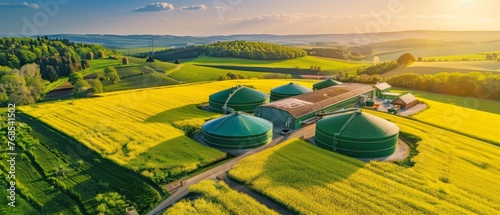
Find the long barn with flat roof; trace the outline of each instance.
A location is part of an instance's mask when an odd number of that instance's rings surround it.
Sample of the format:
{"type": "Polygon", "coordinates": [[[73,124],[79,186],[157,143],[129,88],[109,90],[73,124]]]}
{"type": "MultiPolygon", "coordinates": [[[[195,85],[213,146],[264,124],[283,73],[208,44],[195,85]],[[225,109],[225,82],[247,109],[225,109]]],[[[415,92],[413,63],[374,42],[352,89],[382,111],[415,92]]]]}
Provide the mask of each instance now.
{"type": "Polygon", "coordinates": [[[352,107],[359,103],[361,103],[368,98],[374,98],[375,94],[375,88],[372,86],[354,83],[350,84],[343,84],[330,87],[280,100],[264,105],[258,106],[254,111],[254,115],[268,120],[278,127],[285,127],[293,129],[297,129],[307,124],[314,122],[319,119],[318,115],[322,113],[334,111],[352,107]]]}

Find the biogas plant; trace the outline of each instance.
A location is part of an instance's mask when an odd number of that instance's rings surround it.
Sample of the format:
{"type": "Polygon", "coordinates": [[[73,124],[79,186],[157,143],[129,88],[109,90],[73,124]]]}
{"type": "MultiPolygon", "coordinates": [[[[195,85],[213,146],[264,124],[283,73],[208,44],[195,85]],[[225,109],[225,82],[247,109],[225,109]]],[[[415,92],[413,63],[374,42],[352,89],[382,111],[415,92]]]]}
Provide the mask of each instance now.
{"type": "Polygon", "coordinates": [[[390,85],[383,83],[374,86],[355,83],[342,83],[329,79],[313,84],[313,90],[292,82],[271,89],[270,95],[244,86],[237,86],[209,95],[209,110],[227,115],[206,122],[202,127],[200,141],[207,145],[223,150],[239,150],[243,153],[270,143],[276,144],[290,133],[302,138],[319,147],[356,158],[386,158],[398,152],[399,134],[399,127],[391,122],[363,111],[362,108],[372,108],[376,105],[374,101],[379,100],[390,91],[390,85]]]}

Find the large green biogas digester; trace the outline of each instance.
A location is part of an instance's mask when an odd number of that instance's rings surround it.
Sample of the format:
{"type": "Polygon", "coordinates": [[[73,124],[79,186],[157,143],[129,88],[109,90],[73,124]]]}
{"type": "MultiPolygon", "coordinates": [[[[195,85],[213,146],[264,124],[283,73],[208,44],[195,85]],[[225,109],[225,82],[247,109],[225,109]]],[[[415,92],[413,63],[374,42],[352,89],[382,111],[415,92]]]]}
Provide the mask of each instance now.
{"type": "Polygon", "coordinates": [[[314,84],[313,86],[313,90],[318,90],[333,86],[340,85],[342,84],[342,82],[336,81],[329,78],[325,80],[314,84]]]}
{"type": "Polygon", "coordinates": [[[237,86],[213,94],[209,96],[209,109],[215,112],[225,113],[235,111],[243,111],[249,113],[253,112],[257,106],[262,105],[269,103],[269,95],[259,91],[243,86],[237,86]]]}
{"type": "Polygon", "coordinates": [[[364,112],[358,111],[334,115],[323,119],[317,122],[316,129],[315,143],[319,146],[348,156],[360,158],[377,158],[392,155],[396,150],[398,141],[399,127],[396,125],[386,120],[364,112]]]}
{"type": "Polygon", "coordinates": [[[292,82],[289,82],[291,83],[282,86],[271,89],[271,101],[274,101],[286,98],[293,96],[300,95],[305,93],[312,92],[312,90],[292,82]]]}
{"type": "Polygon", "coordinates": [[[273,127],[272,123],[264,119],[256,117],[240,112],[235,112],[235,113],[228,115],[206,122],[202,127],[202,137],[205,143],[218,148],[239,150],[256,148],[271,142],[273,134],[273,127]]]}

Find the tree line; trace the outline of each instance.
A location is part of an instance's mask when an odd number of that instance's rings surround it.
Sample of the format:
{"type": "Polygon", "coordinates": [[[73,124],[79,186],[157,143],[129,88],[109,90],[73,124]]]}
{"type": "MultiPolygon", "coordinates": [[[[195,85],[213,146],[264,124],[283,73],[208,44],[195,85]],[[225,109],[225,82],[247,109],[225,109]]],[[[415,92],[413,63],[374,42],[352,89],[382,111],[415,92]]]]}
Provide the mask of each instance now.
{"type": "Polygon", "coordinates": [[[392,76],[386,80],[390,85],[394,86],[430,92],[461,96],[469,96],[479,98],[496,100],[500,100],[500,75],[490,73],[472,72],[464,74],[465,73],[443,73],[445,72],[432,75],[428,74],[423,76],[414,73],[410,73],[392,76]]]}
{"type": "Polygon", "coordinates": [[[372,54],[373,52],[373,47],[368,46],[346,47],[338,46],[340,47],[328,48],[312,48],[304,49],[307,53],[308,55],[315,56],[331,58],[337,59],[354,60],[361,60],[363,59],[367,56],[372,54]]]}
{"type": "Polygon", "coordinates": [[[377,65],[371,66],[364,69],[359,69],[357,70],[357,74],[360,75],[364,74],[368,75],[383,74],[391,71],[397,68],[398,68],[398,63],[394,61],[390,61],[388,62],[384,62],[377,65]]]}
{"type": "MultiPolygon", "coordinates": [[[[173,49],[169,49],[157,52],[154,53],[154,58],[164,61],[173,61],[184,58],[193,58],[204,54],[208,56],[221,57],[229,57],[262,60],[277,60],[290,59],[307,56],[307,52],[303,49],[284,46],[275,44],[260,42],[250,42],[238,40],[237,41],[219,42],[216,43],[198,46],[191,46],[183,48],[173,49]]],[[[148,57],[148,52],[136,55],[138,57],[148,57]]]]}

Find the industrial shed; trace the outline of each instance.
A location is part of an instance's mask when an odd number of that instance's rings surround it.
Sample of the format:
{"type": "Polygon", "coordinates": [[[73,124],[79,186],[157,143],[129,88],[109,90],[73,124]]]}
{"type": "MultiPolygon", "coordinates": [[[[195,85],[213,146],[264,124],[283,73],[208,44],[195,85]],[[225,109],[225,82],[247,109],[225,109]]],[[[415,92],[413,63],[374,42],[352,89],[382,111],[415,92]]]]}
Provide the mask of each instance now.
{"type": "Polygon", "coordinates": [[[342,109],[352,107],[361,102],[366,101],[367,98],[373,98],[375,89],[371,86],[354,83],[352,84],[346,84],[338,85],[292,97],[269,103],[270,104],[258,106],[254,111],[254,115],[271,121],[275,126],[296,129],[300,128],[302,125],[311,123],[318,119],[317,115],[323,113],[342,109]]]}
{"type": "Polygon", "coordinates": [[[395,99],[390,104],[397,105],[402,109],[407,109],[412,107],[419,103],[416,97],[410,93],[408,93],[395,99]]]}
{"type": "Polygon", "coordinates": [[[374,86],[376,89],[376,96],[379,98],[385,98],[384,95],[384,93],[386,93],[390,92],[392,88],[388,83],[384,82],[382,83],[378,83],[374,86]]]}

